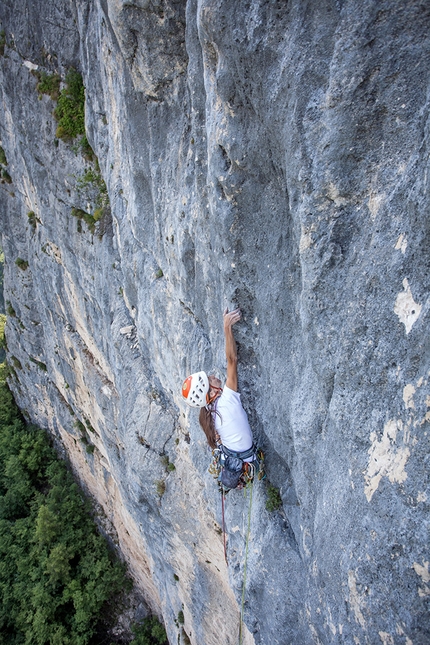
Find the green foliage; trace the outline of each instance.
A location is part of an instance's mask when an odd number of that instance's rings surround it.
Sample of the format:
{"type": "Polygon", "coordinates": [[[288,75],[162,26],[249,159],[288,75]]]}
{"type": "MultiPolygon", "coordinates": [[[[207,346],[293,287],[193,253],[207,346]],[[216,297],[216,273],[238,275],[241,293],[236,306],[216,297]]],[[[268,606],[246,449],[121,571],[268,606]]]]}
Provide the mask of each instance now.
{"type": "Polygon", "coordinates": [[[83,175],[79,177],[77,183],[78,189],[82,190],[93,184],[98,184],[101,180],[100,173],[96,172],[93,168],[87,168],[83,174],[83,175]]]}
{"type": "MultiPolygon", "coordinates": [[[[94,204],[94,212],[90,213],[78,208],[72,208],[72,215],[78,218],[79,222],[83,220],[87,223],[89,231],[94,235],[96,224],[105,214],[108,210],[109,204],[109,199],[106,185],[101,175],[97,160],[94,168],[87,168],[83,174],[78,178],[77,185],[78,191],[94,204]]],[[[79,232],[83,229],[78,229],[79,232]]],[[[101,232],[100,237],[103,237],[101,232]]]]}
{"type": "Polygon", "coordinates": [[[166,488],[166,484],[164,480],[157,480],[155,482],[157,494],[158,494],[160,498],[164,495],[166,488]]]}
{"type": "Polygon", "coordinates": [[[2,349],[6,349],[5,329],[6,321],[6,315],[4,314],[0,314],[0,348],[2,349]]]}
{"type": "Polygon", "coordinates": [[[5,47],[6,43],[6,38],[5,31],[3,30],[1,31],[0,32],[0,56],[3,56],[4,54],[5,47]]]}
{"type": "Polygon", "coordinates": [[[282,501],[279,490],[275,487],[269,484],[267,490],[266,510],[272,512],[279,509],[282,505],[282,501]]]}
{"type": "Polygon", "coordinates": [[[61,79],[58,74],[52,74],[50,75],[45,72],[37,73],[39,80],[36,88],[39,94],[44,94],[49,95],[52,100],[57,101],[60,95],[60,85],[61,79]]]}
{"type": "Polygon", "coordinates": [[[6,312],[8,316],[12,317],[16,317],[16,312],[10,302],[11,301],[7,301],[6,304],[6,312]]]}
{"type": "Polygon", "coordinates": [[[185,621],[184,618],[184,614],[182,610],[180,610],[178,614],[177,620],[179,624],[183,625],[185,621]]]}
{"type": "Polygon", "coordinates": [[[12,183],[12,179],[8,172],[4,169],[2,167],[1,172],[1,183],[6,183],[10,184],[12,183]]]}
{"type": "Polygon", "coordinates": [[[93,217],[95,221],[95,222],[99,221],[102,217],[104,213],[104,209],[102,208],[98,208],[94,210],[93,217]]]}
{"type": "Polygon", "coordinates": [[[85,103],[85,89],[83,83],[82,76],[75,69],[71,68],[68,73],[65,80],[66,86],[60,93],[58,100],[57,106],[54,111],[54,116],[58,122],[56,137],[65,141],[69,141],[80,135],[85,135],[85,115],[84,111],[85,103]]]}
{"type": "Polygon", "coordinates": [[[85,428],[84,424],[79,420],[76,420],[74,424],[75,427],[80,431],[82,435],[85,435],[85,428]]]}
{"type": "Polygon", "coordinates": [[[0,146],[0,165],[7,166],[8,164],[6,156],[4,149],[0,146]]]}
{"type": "Polygon", "coordinates": [[[176,470],[175,465],[171,462],[170,461],[168,456],[166,455],[164,455],[161,457],[161,461],[166,470],[166,471],[171,472],[176,470]]]}
{"type": "Polygon", "coordinates": [[[163,271],[160,267],[156,272],[155,275],[156,279],[159,279],[164,276],[163,271]]]}
{"type": "Polygon", "coordinates": [[[88,419],[85,418],[85,424],[87,428],[90,432],[95,433],[95,430],[88,419]]]}
{"type": "Polygon", "coordinates": [[[132,631],[135,637],[131,642],[130,645],[168,645],[166,632],[163,626],[155,616],[151,616],[144,619],[143,623],[139,625],[132,625],[132,631]]]}
{"type": "Polygon", "coordinates": [[[89,143],[87,138],[85,134],[81,139],[79,146],[84,157],[89,161],[94,161],[95,159],[95,155],[93,150],[89,143]]]}
{"type": "MultiPolygon", "coordinates": [[[[82,193],[89,189],[93,189],[96,193],[96,197],[95,201],[97,210],[102,211],[104,207],[109,204],[108,194],[106,185],[101,175],[98,163],[96,163],[96,168],[87,168],[82,176],[79,177],[77,183],[78,190],[82,193]]],[[[95,211],[94,216],[95,218],[95,211]]]]}
{"type": "Polygon", "coordinates": [[[103,538],[99,535],[91,518],[89,507],[63,462],[58,460],[44,431],[25,424],[5,383],[3,370],[0,385],[0,642],[15,645],[86,645],[92,642],[95,634],[99,629],[101,612],[107,617],[114,611],[107,603],[124,587],[126,580],[122,566],[114,562],[103,538]]]}
{"type": "Polygon", "coordinates": [[[46,364],[40,361],[35,359],[32,357],[30,357],[30,361],[36,365],[40,369],[45,372],[47,371],[47,367],[46,364]]]}
{"type": "Polygon", "coordinates": [[[18,358],[14,356],[11,356],[11,361],[13,364],[15,369],[22,369],[22,365],[18,358]]]}
{"type": "Polygon", "coordinates": [[[39,220],[36,215],[33,211],[29,211],[27,215],[29,224],[32,228],[34,232],[35,231],[37,224],[39,221],[39,220]]]}
{"type": "Polygon", "coordinates": [[[79,221],[84,220],[86,223],[90,232],[94,235],[96,221],[93,215],[81,209],[76,208],[72,208],[71,212],[72,216],[78,218],[79,221]]]}
{"type": "Polygon", "coordinates": [[[18,267],[24,271],[29,267],[28,261],[27,261],[19,257],[15,260],[15,263],[18,267]]]}

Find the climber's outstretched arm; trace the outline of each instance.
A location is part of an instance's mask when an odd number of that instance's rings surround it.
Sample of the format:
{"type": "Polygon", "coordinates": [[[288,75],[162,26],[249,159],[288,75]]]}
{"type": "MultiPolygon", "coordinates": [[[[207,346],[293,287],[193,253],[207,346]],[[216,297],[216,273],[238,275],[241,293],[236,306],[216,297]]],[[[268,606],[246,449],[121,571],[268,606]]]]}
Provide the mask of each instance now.
{"type": "Polygon", "coordinates": [[[241,319],[241,314],[240,309],[238,308],[230,312],[229,312],[227,307],[224,312],[224,326],[225,344],[227,364],[227,373],[226,386],[235,391],[237,391],[238,387],[237,364],[237,348],[233,333],[232,326],[241,319]]]}

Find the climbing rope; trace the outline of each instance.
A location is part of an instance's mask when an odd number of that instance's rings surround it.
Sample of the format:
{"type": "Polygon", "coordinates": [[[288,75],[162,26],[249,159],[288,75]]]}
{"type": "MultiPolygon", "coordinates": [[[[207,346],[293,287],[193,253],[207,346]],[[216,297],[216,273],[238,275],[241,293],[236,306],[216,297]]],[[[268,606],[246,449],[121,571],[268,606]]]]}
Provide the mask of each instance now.
{"type": "Polygon", "coordinates": [[[226,544],[226,540],[225,519],[225,493],[224,488],[225,487],[221,486],[222,506],[222,528],[223,534],[224,552],[225,560],[226,564],[228,564],[227,555],[226,544]]]}
{"type": "Polygon", "coordinates": [[[244,488],[245,494],[248,486],[250,490],[250,498],[248,514],[248,523],[246,537],[245,553],[244,570],[242,592],[241,611],[240,615],[239,638],[239,645],[242,645],[243,640],[243,626],[245,598],[246,585],[247,565],[248,552],[250,532],[251,520],[252,503],[253,491],[253,484],[254,480],[252,479],[248,485],[244,488]]]}

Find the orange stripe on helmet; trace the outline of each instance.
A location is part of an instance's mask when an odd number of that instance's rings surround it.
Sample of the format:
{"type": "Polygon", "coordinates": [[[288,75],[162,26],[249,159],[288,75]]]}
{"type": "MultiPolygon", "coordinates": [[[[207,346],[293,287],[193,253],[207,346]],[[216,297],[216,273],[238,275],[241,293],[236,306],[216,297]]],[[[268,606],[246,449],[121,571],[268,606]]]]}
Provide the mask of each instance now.
{"type": "Polygon", "coordinates": [[[182,388],[182,395],[185,399],[187,398],[190,391],[192,379],[192,376],[188,376],[183,383],[182,388]]]}

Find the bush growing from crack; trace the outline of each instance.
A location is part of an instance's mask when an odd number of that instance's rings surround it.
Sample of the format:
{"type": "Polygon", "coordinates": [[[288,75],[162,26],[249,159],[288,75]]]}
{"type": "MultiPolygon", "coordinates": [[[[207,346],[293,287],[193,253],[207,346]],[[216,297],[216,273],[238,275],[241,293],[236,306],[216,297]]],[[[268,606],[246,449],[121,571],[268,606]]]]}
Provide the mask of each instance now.
{"type": "Polygon", "coordinates": [[[27,215],[29,224],[33,230],[34,231],[35,231],[37,224],[37,223],[41,221],[37,218],[36,214],[32,211],[31,211],[27,213],[27,215]]]}
{"type": "Polygon", "coordinates": [[[34,363],[38,368],[45,372],[47,371],[47,367],[46,364],[41,361],[37,360],[32,357],[30,357],[30,361],[34,363]]]}
{"type": "Polygon", "coordinates": [[[175,470],[176,470],[175,466],[170,460],[168,456],[169,455],[165,455],[161,456],[161,461],[166,470],[166,471],[171,472],[175,470]]]}
{"type": "Polygon", "coordinates": [[[28,267],[29,266],[28,261],[25,260],[19,257],[18,257],[15,262],[15,263],[21,270],[25,271],[28,267]]]}
{"type": "Polygon", "coordinates": [[[11,301],[7,301],[6,304],[6,311],[7,315],[11,317],[16,318],[16,312],[10,302],[11,301]]]}
{"type": "Polygon", "coordinates": [[[61,79],[58,74],[48,74],[44,71],[40,72],[34,72],[39,80],[36,87],[40,97],[43,94],[49,95],[52,100],[58,101],[60,94],[60,85],[61,79]]]}
{"type": "Polygon", "coordinates": [[[3,183],[8,183],[8,184],[12,183],[12,180],[8,172],[7,173],[6,167],[8,164],[6,156],[4,149],[0,146],[0,183],[5,184],[3,183]]]}
{"type": "Polygon", "coordinates": [[[4,169],[2,167],[1,172],[1,183],[6,183],[10,184],[12,183],[12,179],[8,172],[4,169]]]}
{"type": "Polygon", "coordinates": [[[6,321],[6,315],[4,314],[0,314],[0,349],[1,349],[5,350],[6,348],[5,329],[6,321]]]}
{"type": "Polygon", "coordinates": [[[282,501],[279,489],[269,484],[267,490],[266,510],[272,512],[279,509],[282,505],[282,501]]]}
{"type": "Polygon", "coordinates": [[[157,494],[158,494],[160,498],[164,495],[166,488],[166,484],[164,480],[157,480],[155,482],[157,494]]]}
{"type": "Polygon", "coordinates": [[[54,116],[58,122],[58,126],[56,132],[56,137],[64,141],[68,142],[80,135],[85,135],[85,89],[83,83],[82,76],[72,67],[67,74],[65,80],[66,86],[59,94],[57,105],[54,111],[54,116]]]}
{"type": "MultiPolygon", "coordinates": [[[[109,198],[106,185],[101,175],[99,166],[97,160],[94,168],[87,168],[83,174],[77,179],[77,188],[80,193],[86,195],[90,201],[92,197],[95,204],[93,214],[78,208],[72,208],[72,215],[76,217],[80,220],[84,220],[87,224],[88,228],[94,235],[96,223],[102,219],[104,215],[110,213],[109,204],[109,198]]],[[[102,237],[102,232],[99,237],[102,237]]],[[[79,226],[78,231],[80,232],[79,226]]]]}
{"type": "Polygon", "coordinates": [[[14,356],[11,356],[11,360],[16,370],[17,369],[22,369],[22,365],[18,358],[14,356]]]}
{"type": "Polygon", "coordinates": [[[96,221],[93,215],[81,209],[77,208],[72,208],[71,213],[72,216],[78,218],[79,221],[83,219],[86,223],[90,232],[94,235],[96,221]]]}
{"type": "Polygon", "coordinates": [[[96,213],[98,210],[102,211],[104,207],[109,206],[109,198],[106,184],[101,175],[100,168],[97,160],[94,168],[89,168],[85,170],[84,174],[79,177],[77,183],[78,191],[84,192],[88,189],[94,189],[97,194],[95,201],[96,209],[93,214],[96,219],[96,213]]]}

